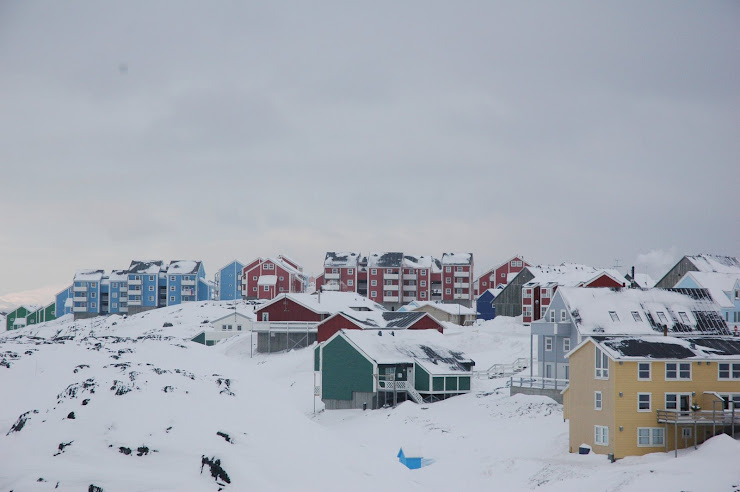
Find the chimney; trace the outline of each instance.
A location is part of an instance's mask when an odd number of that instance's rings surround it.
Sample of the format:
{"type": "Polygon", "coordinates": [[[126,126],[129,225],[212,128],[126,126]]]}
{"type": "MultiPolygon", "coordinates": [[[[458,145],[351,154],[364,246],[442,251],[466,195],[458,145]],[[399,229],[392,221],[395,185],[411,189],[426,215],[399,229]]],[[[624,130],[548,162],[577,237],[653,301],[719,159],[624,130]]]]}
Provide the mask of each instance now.
{"type": "Polygon", "coordinates": [[[633,282],[635,278],[635,268],[633,265],[631,268],[631,275],[633,282]]]}
{"type": "Polygon", "coordinates": [[[320,304],[321,293],[323,289],[323,286],[321,286],[318,291],[317,300],[318,304],[320,304]]]}
{"type": "Polygon", "coordinates": [[[667,336],[668,334],[668,329],[667,324],[665,325],[663,325],[663,332],[664,336],[667,336]]]}

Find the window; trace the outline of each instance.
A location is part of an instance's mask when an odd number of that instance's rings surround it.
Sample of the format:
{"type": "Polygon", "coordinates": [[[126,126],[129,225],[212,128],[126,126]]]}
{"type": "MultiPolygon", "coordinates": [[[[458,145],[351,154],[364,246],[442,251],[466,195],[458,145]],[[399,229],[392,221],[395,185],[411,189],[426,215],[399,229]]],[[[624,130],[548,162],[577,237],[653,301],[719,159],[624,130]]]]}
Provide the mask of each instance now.
{"type": "Polygon", "coordinates": [[[594,443],[597,445],[607,446],[609,441],[608,434],[609,434],[607,426],[594,425],[595,431],[594,443]]]}
{"type": "Polygon", "coordinates": [[[679,317],[683,323],[688,324],[690,323],[690,321],[686,313],[687,312],[679,312],[679,317]]]}
{"type": "Polygon", "coordinates": [[[511,262],[511,267],[516,267],[516,264],[517,262],[513,260],[511,262]]]}
{"type": "Polygon", "coordinates": [[[666,377],[665,375],[666,380],[691,380],[691,363],[666,363],[666,377]]]}
{"type": "Polygon", "coordinates": [[[284,281],[284,276],[279,276],[279,280],[282,281],[284,281]]]}
{"type": "Polygon", "coordinates": [[[718,379],[740,379],[740,363],[718,363],[718,379]]]}
{"type": "Polygon", "coordinates": [[[118,306],[118,304],[117,303],[113,303],[112,306],[113,308],[117,308],[118,306]]]}
{"type": "Polygon", "coordinates": [[[170,286],[170,291],[174,292],[175,290],[175,286],[173,285],[174,286],[170,286]]]}
{"type": "Polygon", "coordinates": [[[642,412],[651,411],[651,393],[637,393],[638,401],[638,411],[642,412]]]}
{"type": "Polygon", "coordinates": [[[150,275],[149,277],[149,281],[153,281],[155,280],[153,275],[150,275]]]}
{"type": "Polygon", "coordinates": [[[371,269],[371,274],[373,275],[377,275],[377,269],[371,269]]]}
{"type": "Polygon", "coordinates": [[[242,325],[237,325],[237,331],[242,331],[242,325]]]}
{"type": "Polygon", "coordinates": [[[353,286],[353,279],[348,279],[347,281],[347,285],[349,286],[353,286]]]}
{"type": "Polygon", "coordinates": [[[222,331],[226,331],[227,327],[227,325],[223,324],[222,325],[222,331]]]}
{"type": "Polygon", "coordinates": [[[353,268],[349,268],[348,270],[347,268],[347,273],[348,275],[352,275],[354,274],[354,270],[353,268]]]}
{"type": "Polygon", "coordinates": [[[420,273],[423,276],[427,275],[426,274],[426,270],[424,269],[422,269],[420,273]]]}
{"type": "Polygon", "coordinates": [[[392,274],[393,272],[393,270],[389,268],[387,269],[386,270],[386,274],[392,274]]]}
{"type": "Polygon", "coordinates": [[[422,299],[426,298],[426,292],[424,291],[423,290],[420,294],[420,296],[422,299]]]}
{"type": "Polygon", "coordinates": [[[111,294],[112,298],[116,298],[118,297],[118,293],[116,292],[114,292],[111,294]]]}
{"type": "Polygon", "coordinates": [[[554,309],[550,311],[550,322],[555,322],[555,311],[554,309]]]}
{"type": "Polygon", "coordinates": [[[638,363],[638,380],[651,380],[651,365],[648,361],[643,363],[638,363]]]}
{"type": "Polygon", "coordinates": [[[464,269],[460,266],[457,266],[455,269],[455,271],[460,272],[464,271],[462,270],[464,269]]]}
{"type": "Polygon", "coordinates": [[[532,289],[530,288],[525,288],[523,291],[523,298],[531,298],[532,296],[532,289]]]}
{"type": "Polygon", "coordinates": [[[170,281],[175,281],[176,279],[177,278],[173,275],[171,276],[170,277],[170,281]]]}
{"type": "Polygon", "coordinates": [[[565,310],[561,310],[561,322],[565,322],[567,318],[566,312],[565,310]]]}
{"type": "Polygon", "coordinates": [[[384,296],[387,297],[394,297],[394,292],[392,291],[384,291],[384,296]]]}
{"type": "Polygon", "coordinates": [[[261,318],[263,322],[269,321],[269,314],[268,312],[264,312],[261,314],[261,318]]]}
{"type": "Polygon", "coordinates": [[[523,318],[524,317],[532,317],[532,306],[523,306],[522,311],[523,318]]]}
{"type": "Polygon", "coordinates": [[[541,312],[540,317],[542,318],[544,317],[547,310],[547,306],[542,306],[541,308],[541,312]]]}
{"type": "Polygon", "coordinates": [[[257,276],[253,276],[252,278],[255,282],[258,278],[257,276]]]}
{"type": "Polygon", "coordinates": [[[233,331],[233,327],[230,323],[228,326],[227,324],[227,329],[231,331],[232,329],[233,331]]]}
{"type": "Polygon", "coordinates": [[[254,292],[258,291],[257,290],[257,287],[253,287],[252,290],[254,292]]]}
{"type": "Polygon", "coordinates": [[[658,427],[654,428],[638,427],[638,447],[653,447],[664,446],[664,428],[658,427]]]}
{"type": "Polygon", "coordinates": [[[564,338],[563,341],[563,352],[566,353],[570,351],[571,347],[571,342],[570,338],[564,338]]]}
{"type": "Polygon", "coordinates": [[[553,344],[553,340],[552,337],[545,337],[545,351],[552,351],[553,344]]]}
{"type": "Polygon", "coordinates": [[[667,393],[665,396],[665,408],[668,410],[675,410],[678,408],[677,405],[677,394],[673,394],[667,393]]]}
{"type": "Polygon", "coordinates": [[[426,287],[426,280],[421,280],[420,283],[420,287],[426,287]]]}
{"type": "Polygon", "coordinates": [[[94,308],[92,309],[96,308],[96,303],[94,302],[92,302],[90,306],[92,307],[90,308],[94,308]]]}
{"type": "Polygon", "coordinates": [[[336,268],[332,268],[332,269],[331,273],[335,274],[339,273],[339,270],[336,268]]]}
{"type": "Polygon", "coordinates": [[[632,311],[631,313],[635,322],[642,322],[641,316],[639,312],[636,311],[632,311]]]}
{"type": "Polygon", "coordinates": [[[90,295],[91,298],[96,298],[96,292],[91,292],[90,295]]]}
{"type": "Polygon", "coordinates": [[[541,289],[541,297],[544,298],[548,298],[550,297],[549,293],[549,289],[541,289]]]}
{"type": "Polygon", "coordinates": [[[377,286],[377,281],[378,280],[375,279],[371,280],[371,286],[377,286]]]}
{"type": "Polygon", "coordinates": [[[97,283],[96,282],[92,282],[90,286],[92,287],[90,288],[95,288],[97,287],[97,283]]]}
{"type": "Polygon", "coordinates": [[[446,288],[445,291],[445,292],[447,295],[451,294],[451,290],[450,288],[446,288]]]}
{"type": "Polygon", "coordinates": [[[686,427],[682,428],[682,437],[683,439],[687,439],[692,437],[692,428],[690,427],[686,427]]]}
{"type": "Polygon", "coordinates": [[[154,300],[154,296],[149,296],[148,299],[151,302],[155,301],[154,300]]]}
{"type": "Polygon", "coordinates": [[[152,292],[150,291],[154,291],[154,286],[152,285],[149,286],[149,291],[152,292]]]}
{"type": "Polygon", "coordinates": [[[600,391],[595,391],[594,394],[594,409],[600,411],[602,410],[602,392],[600,391]]]}
{"type": "Polygon", "coordinates": [[[667,318],[664,312],[658,310],[657,315],[659,319],[662,323],[667,324],[668,322],[667,318]]]}
{"type": "Polygon", "coordinates": [[[506,275],[503,271],[501,274],[501,278],[506,278],[506,275]]]}
{"type": "Polygon", "coordinates": [[[265,285],[263,288],[264,293],[265,292],[269,292],[269,286],[265,285]]]}
{"type": "Polygon", "coordinates": [[[451,272],[451,267],[449,266],[448,265],[445,269],[445,270],[447,273],[451,272]]]}
{"type": "Polygon", "coordinates": [[[612,321],[617,322],[619,322],[620,321],[618,316],[616,312],[614,311],[609,311],[609,315],[610,315],[612,321]]]}
{"type": "Polygon", "coordinates": [[[377,291],[371,291],[371,297],[377,297],[377,291]]]}
{"type": "Polygon", "coordinates": [[[608,367],[609,361],[608,356],[600,348],[596,347],[595,352],[595,379],[608,379],[609,377],[608,367]]]}
{"type": "Polygon", "coordinates": [[[452,283],[451,281],[451,277],[446,277],[445,282],[446,284],[450,284],[452,283]]]}
{"type": "Polygon", "coordinates": [[[175,301],[175,296],[170,296],[170,301],[173,302],[175,301]]]}
{"type": "Polygon", "coordinates": [[[284,292],[284,288],[282,287],[280,287],[279,290],[280,292],[284,292]]]}
{"type": "Polygon", "coordinates": [[[263,264],[263,269],[266,270],[273,270],[275,269],[275,265],[270,263],[267,263],[263,264]]]}

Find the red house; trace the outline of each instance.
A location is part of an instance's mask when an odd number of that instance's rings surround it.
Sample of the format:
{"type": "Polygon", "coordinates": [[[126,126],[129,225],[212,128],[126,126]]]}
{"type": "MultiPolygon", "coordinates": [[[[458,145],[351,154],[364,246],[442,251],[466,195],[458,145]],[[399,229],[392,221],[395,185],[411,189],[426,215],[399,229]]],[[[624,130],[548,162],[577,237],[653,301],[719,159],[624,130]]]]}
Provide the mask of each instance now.
{"type": "Polygon", "coordinates": [[[296,294],[282,294],[255,309],[256,318],[258,322],[313,322],[317,323],[340,311],[361,312],[384,311],[383,307],[356,293],[330,292],[317,293],[311,294],[304,293],[296,294]]]}
{"type": "Polygon", "coordinates": [[[241,281],[242,297],[248,299],[271,299],[282,293],[301,293],[305,291],[307,276],[303,273],[303,269],[293,261],[279,254],[278,258],[257,258],[245,266],[242,271],[241,281]]]}
{"type": "Polygon", "coordinates": [[[510,278],[519,273],[525,267],[532,266],[524,260],[522,256],[515,256],[503,263],[489,270],[477,278],[474,282],[474,296],[478,296],[487,290],[492,288],[496,288],[502,285],[505,286],[510,278]]]}
{"type": "Polygon", "coordinates": [[[364,330],[416,330],[433,329],[443,333],[443,325],[429,314],[422,312],[384,312],[360,313],[341,311],[321,322],[318,326],[317,342],[321,343],[327,340],[341,329],[364,330]]]}

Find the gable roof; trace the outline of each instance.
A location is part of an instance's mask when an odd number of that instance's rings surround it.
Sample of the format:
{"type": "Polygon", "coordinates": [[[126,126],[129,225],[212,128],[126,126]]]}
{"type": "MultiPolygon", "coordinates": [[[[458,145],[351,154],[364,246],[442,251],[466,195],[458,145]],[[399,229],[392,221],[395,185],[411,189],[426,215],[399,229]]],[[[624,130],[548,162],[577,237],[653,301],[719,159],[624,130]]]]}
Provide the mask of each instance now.
{"type": "Polygon", "coordinates": [[[707,289],[714,301],[721,307],[730,308],[734,306],[734,303],[726,293],[732,291],[735,285],[740,279],[740,273],[725,273],[698,271],[689,272],[675,285],[679,285],[685,279],[689,278],[702,288],[707,289]]]}
{"type": "Polygon", "coordinates": [[[430,256],[420,255],[422,256],[404,255],[402,263],[404,267],[410,268],[414,268],[431,269],[434,258],[430,256]]]}
{"type": "Polygon", "coordinates": [[[441,261],[443,265],[471,265],[473,262],[473,253],[456,253],[452,252],[450,253],[443,253],[441,261]]]}
{"type": "Polygon", "coordinates": [[[101,281],[104,274],[104,270],[81,270],[76,272],[74,278],[75,281],[101,281]]]}
{"type": "Polygon", "coordinates": [[[400,309],[401,309],[407,312],[411,311],[412,312],[422,307],[428,306],[434,308],[451,315],[477,315],[477,310],[459,304],[445,303],[434,301],[420,301],[413,301],[400,309]]]}
{"type": "Polygon", "coordinates": [[[618,271],[611,269],[604,269],[596,268],[581,264],[568,263],[564,263],[560,265],[539,265],[535,267],[526,267],[534,277],[534,278],[524,285],[535,284],[543,285],[549,283],[557,283],[558,286],[572,286],[585,285],[605,274],[611,278],[620,285],[627,285],[627,281],[618,271]]]}
{"type": "Polygon", "coordinates": [[[167,275],[174,274],[194,274],[198,273],[201,263],[200,261],[186,260],[174,260],[169,263],[167,270],[167,275]]]}
{"type": "Polygon", "coordinates": [[[353,312],[357,309],[366,309],[376,311],[385,311],[386,309],[381,305],[374,302],[366,297],[353,292],[324,291],[320,295],[317,293],[284,293],[277,296],[257,309],[258,312],[265,308],[283,300],[288,299],[318,314],[333,314],[345,310],[348,312],[353,312]]]}
{"type": "Polygon", "coordinates": [[[613,359],[681,359],[720,360],[725,359],[740,360],[740,337],[714,337],[682,338],[667,336],[652,335],[640,337],[602,337],[593,337],[593,342],[603,350],[613,359]]]}
{"type": "MultiPolygon", "coordinates": [[[[617,291],[606,288],[592,288],[560,287],[554,296],[562,299],[580,335],[649,335],[663,332],[663,326],[667,326],[669,334],[692,335],[730,335],[729,331],[716,306],[709,297],[697,298],[687,295],[662,289],[624,289],[617,291]]],[[[544,318],[538,322],[546,322],[544,318]]]]}
{"type": "Polygon", "coordinates": [[[402,265],[404,256],[402,252],[381,252],[379,253],[370,253],[368,256],[368,267],[376,268],[401,267],[402,265]]]}
{"type": "Polygon", "coordinates": [[[358,262],[359,254],[352,252],[327,252],[325,256],[324,267],[356,267],[358,262]]]}
{"type": "Polygon", "coordinates": [[[380,331],[381,335],[377,331],[349,330],[340,330],[336,336],[341,336],[348,340],[378,364],[392,364],[418,362],[431,374],[445,374],[461,372],[469,372],[465,365],[474,365],[474,361],[461,352],[449,348],[447,341],[444,336],[435,330],[380,331]]]}
{"type": "MultiPolygon", "coordinates": [[[[518,260],[522,261],[524,267],[530,266],[526,261],[522,255],[515,255],[507,260],[496,265],[488,269],[482,274],[478,276],[475,280],[476,283],[482,278],[487,275],[491,275],[495,273],[495,271],[504,266],[510,264],[510,262],[514,260],[518,260]]],[[[513,276],[507,279],[507,281],[518,273],[509,273],[510,277],[512,274],[513,276]]],[[[491,280],[490,276],[487,280],[491,280]]]]}
{"type": "Polygon", "coordinates": [[[736,257],[710,254],[701,254],[697,255],[687,255],[686,258],[696,267],[698,271],[703,272],[732,273],[736,273],[740,274],[740,262],[736,257]]]}
{"type": "Polygon", "coordinates": [[[157,274],[163,270],[164,261],[160,260],[132,260],[128,269],[128,272],[132,274],[157,274]]]}

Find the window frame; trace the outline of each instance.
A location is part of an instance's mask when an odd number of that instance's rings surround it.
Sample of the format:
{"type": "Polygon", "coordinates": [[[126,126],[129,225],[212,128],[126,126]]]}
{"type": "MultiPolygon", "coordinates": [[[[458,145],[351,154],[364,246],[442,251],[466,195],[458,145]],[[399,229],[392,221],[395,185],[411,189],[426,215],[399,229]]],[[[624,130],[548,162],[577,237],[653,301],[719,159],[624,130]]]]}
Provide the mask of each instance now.
{"type": "Polygon", "coordinates": [[[551,352],[553,349],[553,337],[551,336],[545,336],[544,339],[544,350],[547,352],[551,352]]]}
{"type": "Polygon", "coordinates": [[[595,347],[595,367],[594,378],[601,380],[609,380],[609,359],[605,352],[600,349],[599,347],[595,347]]]}
{"type": "Polygon", "coordinates": [[[638,362],[637,367],[637,379],[640,381],[651,381],[652,370],[651,363],[652,362],[638,362]],[[643,372],[641,368],[644,365],[648,366],[647,367],[647,377],[642,377],[641,373],[643,372]]]}
{"type": "Polygon", "coordinates": [[[594,425],[594,444],[600,446],[609,446],[609,427],[600,425],[594,425]]]}
{"type": "Polygon", "coordinates": [[[600,391],[594,391],[594,410],[597,411],[602,411],[603,407],[603,393],[600,391]]]}
{"type": "Polygon", "coordinates": [[[637,411],[642,413],[647,412],[652,412],[652,394],[648,392],[637,392],[637,411]],[[643,402],[640,398],[646,396],[647,396],[647,408],[642,408],[641,406],[643,402]]]}
{"type": "Polygon", "coordinates": [[[663,427],[637,427],[637,447],[665,447],[665,433],[663,427]],[[647,431],[647,444],[640,444],[640,431],[647,431]],[[660,437],[659,443],[657,440],[658,434],[660,437]]]}
{"type": "Polygon", "coordinates": [[[665,381],[692,381],[692,362],[665,362],[665,381]],[[688,366],[688,377],[684,377],[681,375],[683,371],[682,366],[688,366]],[[669,372],[675,372],[675,377],[669,377],[669,372]],[[673,370],[669,369],[669,366],[676,366],[673,370]]]}
{"type": "Polygon", "coordinates": [[[727,381],[740,380],[740,363],[728,362],[720,362],[717,364],[718,368],[718,380],[727,381]],[[723,371],[722,366],[727,366],[727,370],[723,371]],[[723,377],[722,373],[726,371],[727,376],[723,377]]]}

